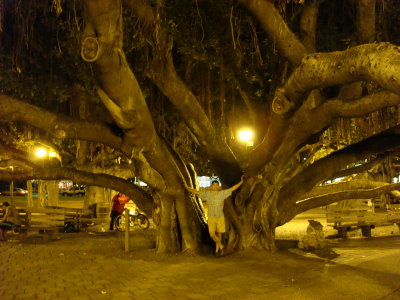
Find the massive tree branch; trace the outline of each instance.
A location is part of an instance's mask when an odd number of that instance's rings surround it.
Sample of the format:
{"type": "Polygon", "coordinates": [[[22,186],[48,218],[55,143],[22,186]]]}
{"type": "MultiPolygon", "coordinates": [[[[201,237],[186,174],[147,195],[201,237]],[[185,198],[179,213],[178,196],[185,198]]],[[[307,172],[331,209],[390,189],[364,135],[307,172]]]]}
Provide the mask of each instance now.
{"type": "Polygon", "coordinates": [[[239,0],[240,3],[249,10],[259,22],[264,31],[269,35],[273,42],[275,42],[281,54],[289,60],[292,65],[297,66],[307,51],[301,42],[297,38],[293,32],[289,29],[286,23],[275,7],[273,3],[267,0],[239,0]]]}
{"type": "Polygon", "coordinates": [[[0,178],[4,180],[27,180],[34,179],[55,180],[68,179],[81,184],[111,188],[118,191],[124,192],[134,200],[142,210],[151,215],[153,203],[152,197],[149,194],[139,187],[122,178],[102,173],[96,173],[83,171],[70,168],[52,167],[48,165],[42,167],[44,162],[40,159],[34,157],[23,151],[0,144],[0,160],[6,158],[10,158],[17,161],[21,164],[25,164],[24,170],[12,170],[0,172],[0,178]]]}
{"type": "MultiPolygon", "coordinates": [[[[115,135],[111,129],[106,123],[93,121],[88,121],[72,118],[61,114],[57,114],[8,96],[0,95],[0,121],[18,121],[42,129],[57,138],[66,138],[84,140],[95,142],[103,143],[115,149],[121,150],[122,140],[119,136],[115,135]]],[[[141,154],[132,157],[133,161],[132,167],[136,169],[136,174],[157,190],[165,190],[165,185],[160,174],[151,168],[141,154]]],[[[131,149],[124,149],[129,151],[123,153],[131,157],[131,149]]],[[[25,153],[21,153],[20,157],[14,159],[24,158],[28,157],[25,153]]]]}
{"type": "Polygon", "coordinates": [[[33,155],[29,155],[25,152],[14,148],[12,148],[3,144],[0,144],[0,161],[5,161],[8,163],[3,167],[10,167],[18,165],[24,168],[29,170],[34,168],[37,167],[37,161],[33,155]],[[17,164],[12,164],[12,163],[16,163],[17,164]]]}
{"type": "Polygon", "coordinates": [[[93,63],[96,80],[99,85],[98,94],[118,125],[123,129],[124,135],[121,150],[130,157],[132,156],[149,164],[154,171],[154,175],[149,181],[160,178],[163,182],[169,181],[168,185],[158,182],[157,187],[165,187],[159,191],[164,192],[166,187],[172,193],[177,193],[181,185],[179,173],[175,167],[170,153],[162,144],[158,138],[144,97],[135,76],[129,66],[122,48],[122,20],[121,1],[107,0],[84,0],[85,14],[85,31],[83,35],[82,50],[82,58],[93,63]]]}
{"type": "Polygon", "coordinates": [[[281,212],[285,208],[289,207],[298,200],[307,192],[311,190],[318,183],[329,178],[335,173],[352,163],[395,148],[399,147],[400,143],[400,126],[396,126],[379,134],[373,136],[360,142],[337,151],[321,159],[305,169],[292,178],[281,190],[278,201],[278,207],[281,212]]]}
{"type": "Polygon", "coordinates": [[[342,200],[369,199],[377,197],[384,193],[387,193],[400,188],[400,183],[395,184],[388,184],[374,188],[367,189],[361,188],[360,189],[354,188],[352,190],[348,190],[326,194],[312,198],[306,199],[300,202],[295,205],[289,210],[280,215],[279,225],[284,224],[289,221],[294,217],[299,214],[310,209],[328,205],[342,200]]]}
{"type": "Polygon", "coordinates": [[[281,103],[285,103],[284,107],[280,110],[275,112],[282,114],[286,113],[293,108],[298,106],[308,92],[316,88],[323,88],[328,86],[344,84],[362,80],[374,81],[383,87],[395,93],[400,94],[400,78],[398,74],[400,66],[400,47],[387,43],[382,43],[378,44],[368,44],[355,47],[344,51],[325,53],[317,53],[306,56],[303,60],[301,65],[294,71],[282,89],[278,89],[273,102],[281,103]]]}
{"type": "Polygon", "coordinates": [[[373,189],[388,185],[388,183],[386,182],[375,181],[364,179],[355,179],[353,180],[335,183],[319,186],[315,186],[311,191],[307,193],[302,196],[303,200],[297,201],[297,203],[304,201],[308,201],[307,199],[318,197],[324,195],[355,190],[373,189]]]}
{"type": "Polygon", "coordinates": [[[291,119],[291,127],[284,127],[288,120],[283,116],[274,115],[265,139],[262,144],[253,151],[249,163],[249,172],[254,172],[273,158],[276,167],[280,167],[287,162],[287,156],[292,155],[313,136],[318,134],[328,127],[336,118],[343,117],[349,118],[356,117],[360,117],[383,108],[393,106],[400,104],[400,96],[391,92],[383,90],[358,99],[352,102],[345,101],[341,99],[333,99],[326,101],[314,109],[310,109],[309,105],[303,105],[295,114],[291,119]]]}
{"type": "Polygon", "coordinates": [[[343,177],[355,174],[359,174],[363,172],[365,172],[369,170],[378,164],[384,161],[387,157],[391,155],[391,152],[380,155],[377,158],[373,159],[368,162],[358,166],[342,170],[339,171],[333,174],[330,179],[340,178],[343,177]]]}
{"type": "Polygon", "coordinates": [[[120,1],[102,0],[84,0],[85,12],[85,30],[83,35],[82,50],[82,57],[87,61],[93,62],[95,76],[97,83],[102,87],[98,89],[98,94],[120,128],[124,130],[123,148],[133,148],[136,153],[142,150],[149,151],[155,146],[156,134],[153,122],[145,100],[136,78],[130,68],[122,48],[122,7],[120,1]]]}
{"type": "Polygon", "coordinates": [[[310,137],[320,134],[324,130],[331,125],[334,120],[340,117],[349,118],[360,117],[383,108],[394,106],[400,104],[400,96],[391,92],[383,90],[363,97],[351,102],[340,99],[333,99],[326,101],[314,109],[310,109],[307,105],[303,105],[296,113],[293,117],[292,125],[284,138],[280,147],[276,152],[274,156],[274,162],[279,167],[287,161],[287,155],[293,155],[299,148],[309,141],[310,137]]]}
{"type": "Polygon", "coordinates": [[[103,143],[114,148],[120,148],[122,142],[121,138],[114,134],[111,129],[107,124],[100,122],[80,120],[63,115],[51,112],[28,103],[6,95],[0,95],[0,121],[17,121],[32,125],[49,133],[58,138],[67,138],[84,140],[103,143]]]}
{"type": "Polygon", "coordinates": [[[150,216],[152,215],[153,201],[152,197],[149,194],[139,187],[121,178],[105,174],[88,172],[67,168],[38,168],[25,172],[20,172],[0,171],[0,178],[3,180],[30,180],[34,179],[55,180],[68,179],[80,184],[110,188],[124,193],[132,199],[133,199],[140,209],[150,216]]]}

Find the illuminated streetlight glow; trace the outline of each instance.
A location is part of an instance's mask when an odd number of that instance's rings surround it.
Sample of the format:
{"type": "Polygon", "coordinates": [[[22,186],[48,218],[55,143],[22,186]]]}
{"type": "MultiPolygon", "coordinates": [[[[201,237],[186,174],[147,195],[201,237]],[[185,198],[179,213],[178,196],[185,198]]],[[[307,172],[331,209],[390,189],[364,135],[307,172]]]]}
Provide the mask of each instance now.
{"type": "Polygon", "coordinates": [[[56,157],[57,155],[57,153],[53,151],[50,151],[49,153],[49,157],[56,157]]]}
{"type": "Polygon", "coordinates": [[[41,158],[45,157],[47,155],[47,151],[46,150],[42,148],[38,148],[35,153],[36,155],[37,156],[41,158]]]}
{"type": "Polygon", "coordinates": [[[249,142],[251,141],[253,137],[253,133],[252,131],[247,129],[244,129],[239,132],[239,139],[244,142],[249,142]]]}

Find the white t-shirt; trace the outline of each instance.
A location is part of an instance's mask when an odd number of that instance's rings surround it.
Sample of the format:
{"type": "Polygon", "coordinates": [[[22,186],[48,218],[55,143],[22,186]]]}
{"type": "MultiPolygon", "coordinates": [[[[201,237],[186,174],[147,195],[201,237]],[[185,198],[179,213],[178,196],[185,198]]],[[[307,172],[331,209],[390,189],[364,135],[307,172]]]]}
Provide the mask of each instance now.
{"type": "Polygon", "coordinates": [[[216,191],[208,190],[199,191],[199,197],[208,202],[208,217],[214,218],[218,218],[224,216],[223,212],[224,200],[229,197],[232,193],[229,189],[225,190],[216,191]]]}

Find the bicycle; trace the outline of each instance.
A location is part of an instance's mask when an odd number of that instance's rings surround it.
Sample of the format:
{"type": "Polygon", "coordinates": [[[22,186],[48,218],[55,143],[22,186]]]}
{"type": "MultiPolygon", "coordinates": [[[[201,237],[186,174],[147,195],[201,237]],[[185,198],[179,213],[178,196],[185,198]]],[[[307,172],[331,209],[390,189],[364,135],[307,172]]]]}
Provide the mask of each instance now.
{"type": "MultiPolygon", "coordinates": [[[[130,227],[132,231],[135,224],[135,223],[141,228],[145,230],[149,228],[150,224],[150,223],[146,215],[140,213],[136,210],[133,210],[129,212],[129,217],[130,227]]],[[[126,218],[125,217],[125,211],[124,213],[116,217],[115,222],[115,228],[119,231],[125,231],[126,224],[125,223],[126,218]]]]}

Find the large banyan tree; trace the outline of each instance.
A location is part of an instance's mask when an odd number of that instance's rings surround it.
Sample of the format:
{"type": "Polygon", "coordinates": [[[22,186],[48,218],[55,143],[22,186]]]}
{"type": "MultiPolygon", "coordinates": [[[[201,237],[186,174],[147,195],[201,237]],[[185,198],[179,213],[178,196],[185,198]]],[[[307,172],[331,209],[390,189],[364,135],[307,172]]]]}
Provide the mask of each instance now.
{"type": "Polygon", "coordinates": [[[0,179],[41,179],[46,180],[71,179],[82,184],[111,188],[124,192],[132,198],[145,213],[152,214],[157,227],[157,251],[162,252],[198,252],[207,239],[204,233],[207,225],[201,201],[186,191],[184,185],[196,187],[196,173],[218,175],[225,187],[234,184],[244,175],[245,181],[239,191],[226,201],[224,209],[229,229],[228,247],[231,251],[252,248],[273,250],[275,228],[289,221],[299,213],[345,199],[370,198],[398,188],[398,184],[390,184],[390,164],[397,155],[400,144],[400,47],[395,45],[400,36],[398,1],[357,0],[323,1],[314,0],[280,1],[257,0],[223,1],[199,0],[87,0],[77,1],[6,0],[1,2],[0,115],[1,126],[0,149],[0,179]],[[45,164],[29,154],[29,143],[39,139],[59,152],[60,161],[45,164]],[[254,146],[240,144],[236,136],[237,129],[250,125],[255,131],[254,146]],[[150,186],[151,194],[118,175],[127,170],[150,186]],[[384,175],[373,179],[360,175],[375,167],[384,175]],[[332,183],[337,177],[346,177],[344,181],[332,183]]]}

